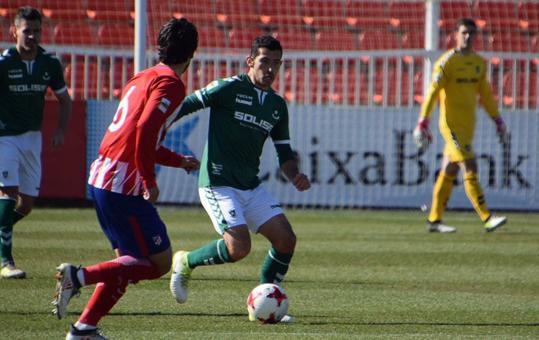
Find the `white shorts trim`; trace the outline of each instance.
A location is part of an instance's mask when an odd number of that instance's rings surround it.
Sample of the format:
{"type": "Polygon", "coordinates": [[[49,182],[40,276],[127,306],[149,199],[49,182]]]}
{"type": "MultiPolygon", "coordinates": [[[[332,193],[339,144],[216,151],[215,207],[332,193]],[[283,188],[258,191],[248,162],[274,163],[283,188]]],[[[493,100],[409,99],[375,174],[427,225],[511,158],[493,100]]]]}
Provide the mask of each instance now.
{"type": "Polygon", "coordinates": [[[252,190],[241,190],[230,187],[209,187],[199,188],[199,196],[202,204],[209,216],[216,231],[222,236],[226,230],[242,225],[247,225],[249,229],[252,233],[257,233],[260,226],[273,217],[284,213],[280,203],[275,200],[262,186],[259,186],[252,190]]]}
{"type": "Polygon", "coordinates": [[[20,135],[0,137],[0,187],[18,187],[18,192],[31,196],[37,197],[40,189],[41,175],[41,162],[42,136],[40,131],[30,131],[20,135]]]}

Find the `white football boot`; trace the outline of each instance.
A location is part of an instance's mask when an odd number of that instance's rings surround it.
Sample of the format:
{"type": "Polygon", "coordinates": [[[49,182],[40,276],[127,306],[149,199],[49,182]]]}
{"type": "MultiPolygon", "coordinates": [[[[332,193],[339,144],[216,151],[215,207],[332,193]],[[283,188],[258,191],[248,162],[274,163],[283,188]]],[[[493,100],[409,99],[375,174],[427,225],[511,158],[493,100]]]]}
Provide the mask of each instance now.
{"type": "Polygon", "coordinates": [[[26,277],[26,273],[20,269],[15,266],[15,265],[11,263],[7,263],[9,264],[4,265],[1,270],[0,273],[0,277],[4,279],[23,279],[26,277]]]}
{"type": "Polygon", "coordinates": [[[507,217],[503,216],[499,216],[491,215],[485,223],[484,225],[486,233],[487,232],[491,232],[499,228],[504,225],[507,221],[507,217]]]}
{"type": "Polygon", "coordinates": [[[52,302],[54,306],[53,313],[60,319],[67,315],[67,307],[71,298],[76,295],[80,295],[80,284],[77,275],[78,267],[68,263],[62,263],[57,269],[56,278],[57,280],[55,296],[52,302]]]}
{"type": "Polygon", "coordinates": [[[430,232],[449,233],[453,233],[456,232],[456,228],[451,226],[445,225],[440,221],[438,222],[427,222],[427,230],[430,232]]]}
{"type": "Polygon", "coordinates": [[[191,275],[193,269],[188,266],[187,258],[188,252],[186,251],[179,251],[175,253],[173,259],[172,272],[170,280],[170,290],[172,294],[178,303],[182,303],[186,302],[188,293],[188,285],[191,275]]]}

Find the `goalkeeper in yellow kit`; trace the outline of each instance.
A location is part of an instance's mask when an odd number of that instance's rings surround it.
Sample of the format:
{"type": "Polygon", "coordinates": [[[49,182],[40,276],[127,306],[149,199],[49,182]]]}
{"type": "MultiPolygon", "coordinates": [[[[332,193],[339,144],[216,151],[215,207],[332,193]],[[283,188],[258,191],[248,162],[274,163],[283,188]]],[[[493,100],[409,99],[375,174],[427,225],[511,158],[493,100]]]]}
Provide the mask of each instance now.
{"type": "Polygon", "coordinates": [[[456,48],[448,51],[441,56],[435,64],[429,91],[422,106],[417,126],[414,130],[413,136],[416,143],[419,147],[426,147],[432,138],[429,128],[429,118],[439,98],[440,104],[439,128],[445,143],[441,168],[434,187],[431,209],[428,219],[428,230],[432,232],[451,233],[457,229],[442,223],[442,215],[452,190],[455,177],[462,168],[465,191],[475,210],[483,222],[487,232],[493,231],[503,225],[507,221],[506,217],[492,215],[486,205],[485,198],[478,180],[478,168],[472,145],[475,127],[475,114],[478,93],[483,107],[495,123],[500,142],[504,143],[507,137],[505,124],[499,113],[486,78],[486,65],[482,57],[475,53],[472,49],[476,31],[475,21],[464,18],[457,21],[456,42],[456,48]]]}

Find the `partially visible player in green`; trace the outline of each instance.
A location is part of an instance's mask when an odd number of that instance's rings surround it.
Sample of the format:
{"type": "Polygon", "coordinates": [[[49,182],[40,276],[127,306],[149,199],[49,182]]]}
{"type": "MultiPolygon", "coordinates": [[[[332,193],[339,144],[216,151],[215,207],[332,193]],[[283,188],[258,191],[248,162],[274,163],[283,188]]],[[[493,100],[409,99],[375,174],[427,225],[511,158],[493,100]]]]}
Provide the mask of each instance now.
{"type": "Polygon", "coordinates": [[[5,50],[0,57],[0,231],[1,237],[0,250],[2,265],[0,276],[4,278],[25,278],[25,272],[15,266],[12,251],[13,225],[18,221],[30,213],[40,189],[41,175],[41,149],[42,141],[41,130],[46,93],[48,86],[53,90],[59,102],[59,123],[52,139],[53,147],[60,147],[64,142],[64,136],[71,111],[71,101],[64,79],[62,66],[56,57],[46,52],[39,46],[41,35],[41,15],[39,11],[28,6],[19,8],[14,21],[16,46],[5,50]]]}
{"type": "Polygon", "coordinates": [[[209,215],[215,229],[222,237],[190,252],[180,251],[175,254],[170,286],[173,295],[180,304],[187,300],[187,286],[193,269],[199,266],[220,264],[239,261],[248,255],[251,249],[251,233],[261,234],[270,241],[271,247],[262,265],[259,282],[281,284],[287,272],[296,244],[296,236],[279,203],[263,187],[258,176],[260,160],[265,140],[270,136],[277,152],[281,170],[299,192],[310,189],[310,182],[307,176],[299,171],[297,158],[291,148],[290,143],[287,106],[283,98],[276,94],[271,87],[281,65],[283,52],[280,42],[271,36],[262,36],[255,39],[246,61],[249,68],[247,73],[215,81],[185,99],[180,110],[181,116],[207,107],[211,108],[208,137],[201,163],[199,179],[199,194],[201,202],[209,215]]]}
{"type": "Polygon", "coordinates": [[[451,194],[454,181],[459,169],[463,171],[464,187],[468,197],[484,225],[485,231],[490,232],[505,224],[507,217],[492,215],[486,204],[485,198],[478,179],[478,167],[472,145],[475,129],[477,96],[479,95],[481,104],[494,122],[501,144],[507,140],[505,123],[499,113],[486,76],[486,64],[482,57],[473,51],[473,44],[477,29],[475,22],[471,19],[464,18],[457,21],[456,42],[456,48],[449,51],[442,55],[435,64],[430,88],[421,109],[417,126],[414,130],[414,138],[419,147],[427,147],[432,138],[429,128],[429,118],[438,100],[440,101],[440,111],[439,128],[445,143],[441,168],[434,187],[431,209],[428,219],[428,230],[432,232],[451,233],[457,229],[442,223],[442,216],[447,202],[451,194]]]}

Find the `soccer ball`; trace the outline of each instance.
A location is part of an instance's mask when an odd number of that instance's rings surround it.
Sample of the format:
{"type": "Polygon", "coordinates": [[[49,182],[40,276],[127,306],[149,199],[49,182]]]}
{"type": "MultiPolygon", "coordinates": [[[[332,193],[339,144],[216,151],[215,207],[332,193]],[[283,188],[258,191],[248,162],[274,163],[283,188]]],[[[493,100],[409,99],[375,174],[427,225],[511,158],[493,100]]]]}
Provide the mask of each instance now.
{"type": "Polygon", "coordinates": [[[249,320],[258,320],[263,323],[276,324],[284,317],[288,310],[288,298],[284,290],[276,284],[268,283],[267,283],[256,286],[250,293],[247,299],[247,307],[249,314],[249,320]]]}

